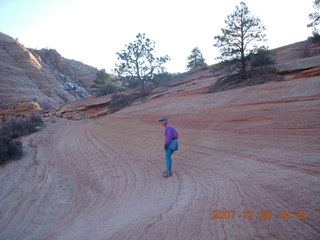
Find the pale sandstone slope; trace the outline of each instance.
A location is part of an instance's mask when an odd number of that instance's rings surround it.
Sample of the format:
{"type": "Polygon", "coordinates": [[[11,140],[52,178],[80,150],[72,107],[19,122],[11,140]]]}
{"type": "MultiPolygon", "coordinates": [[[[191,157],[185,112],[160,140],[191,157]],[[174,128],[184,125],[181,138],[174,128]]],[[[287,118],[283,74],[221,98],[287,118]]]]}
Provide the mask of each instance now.
{"type": "Polygon", "coordinates": [[[314,77],[266,84],[211,94],[162,98],[126,109],[97,121],[88,122],[63,120],[47,127],[44,131],[24,141],[31,147],[25,159],[10,163],[2,169],[0,177],[2,188],[0,192],[1,206],[0,211],[1,239],[174,239],[316,239],[320,237],[320,185],[319,148],[320,137],[320,96],[319,77],[314,77]],[[163,115],[168,116],[180,133],[180,150],[174,154],[174,176],[166,180],[160,174],[165,167],[162,146],[163,130],[156,121],[163,115]],[[271,219],[245,219],[240,213],[251,210],[257,213],[269,210],[275,214],[271,219]],[[235,210],[239,213],[235,219],[211,219],[213,210],[235,210]],[[308,213],[308,219],[280,219],[278,211],[289,211],[295,213],[302,210],[308,213]]]}
{"type": "MultiPolygon", "coordinates": [[[[196,73],[185,82],[174,86],[166,92],[155,93],[146,103],[138,103],[117,113],[95,120],[72,121],[58,118],[41,132],[24,139],[25,154],[23,159],[4,165],[0,172],[0,239],[69,239],[106,239],[134,239],[157,240],[164,239],[193,240],[226,239],[243,240],[252,239],[311,240],[320,238],[320,79],[317,67],[309,65],[296,70],[296,64],[286,63],[285,70],[278,69],[279,74],[284,74],[287,81],[271,82],[260,85],[209,94],[200,91],[216,80],[216,76],[200,77],[201,73],[196,73]],[[180,150],[173,155],[173,177],[165,179],[160,176],[165,167],[163,144],[163,130],[157,119],[167,115],[179,132],[180,150]],[[235,219],[211,219],[215,210],[237,210],[235,219]],[[272,219],[259,219],[260,211],[273,211],[272,219]],[[291,211],[290,219],[281,219],[278,211],[291,211]],[[296,219],[297,211],[307,211],[307,219],[296,219]],[[245,218],[242,211],[255,211],[254,219],[245,218]]],[[[81,100],[62,106],[60,110],[66,111],[96,104],[105,104],[110,100],[108,96],[99,99],[91,98],[87,103],[81,100]]]]}
{"type": "Polygon", "coordinates": [[[35,50],[27,48],[17,41],[1,32],[0,35],[0,106],[5,105],[22,100],[26,101],[35,100],[43,105],[50,106],[54,106],[80,98],[90,96],[88,90],[90,85],[96,76],[97,69],[76,61],[65,59],[55,50],[49,49],[35,50]]]}

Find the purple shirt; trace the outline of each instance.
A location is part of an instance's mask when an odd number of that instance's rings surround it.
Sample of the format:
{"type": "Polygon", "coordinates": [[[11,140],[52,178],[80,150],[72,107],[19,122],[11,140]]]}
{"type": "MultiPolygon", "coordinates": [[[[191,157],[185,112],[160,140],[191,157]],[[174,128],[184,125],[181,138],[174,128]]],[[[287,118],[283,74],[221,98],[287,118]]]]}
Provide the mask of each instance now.
{"type": "Polygon", "coordinates": [[[175,138],[177,139],[178,138],[178,134],[176,130],[172,125],[168,124],[165,128],[165,144],[163,145],[168,146],[169,146],[172,139],[175,138]]]}

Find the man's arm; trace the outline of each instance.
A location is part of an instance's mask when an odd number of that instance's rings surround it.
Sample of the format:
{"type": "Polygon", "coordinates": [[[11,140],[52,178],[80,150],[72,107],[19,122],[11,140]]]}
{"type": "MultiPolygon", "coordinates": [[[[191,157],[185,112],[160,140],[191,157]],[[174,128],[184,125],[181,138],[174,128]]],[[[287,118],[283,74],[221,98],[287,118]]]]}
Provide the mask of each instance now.
{"type": "Polygon", "coordinates": [[[165,147],[168,147],[170,145],[172,138],[172,133],[173,135],[172,130],[170,127],[166,127],[165,134],[165,147]]]}

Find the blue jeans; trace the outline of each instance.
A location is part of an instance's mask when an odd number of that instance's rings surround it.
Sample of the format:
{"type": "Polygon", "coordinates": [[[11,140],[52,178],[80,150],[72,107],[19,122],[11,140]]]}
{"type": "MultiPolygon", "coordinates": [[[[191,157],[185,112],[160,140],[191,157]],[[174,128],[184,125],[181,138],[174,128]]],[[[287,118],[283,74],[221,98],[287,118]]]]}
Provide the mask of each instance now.
{"type": "Polygon", "coordinates": [[[167,172],[171,172],[172,161],[171,156],[172,155],[174,151],[170,150],[172,149],[167,148],[166,151],[166,160],[167,172]]]}

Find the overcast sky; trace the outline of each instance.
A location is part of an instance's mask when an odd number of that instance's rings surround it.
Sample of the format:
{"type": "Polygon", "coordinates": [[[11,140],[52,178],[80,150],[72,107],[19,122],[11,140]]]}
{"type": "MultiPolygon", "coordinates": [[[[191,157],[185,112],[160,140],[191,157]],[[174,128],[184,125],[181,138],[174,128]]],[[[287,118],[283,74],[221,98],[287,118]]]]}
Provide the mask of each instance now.
{"type": "MultiPolygon", "coordinates": [[[[21,43],[27,47],[40,49],[45,48],[52,48],[57,50],[63,57],[77,60],[100,69],[104,67],[108,73],[114,68],[117,57],[116,53],[125,48],[126,44],[134,41],[137,33],[145,33],[147,37],[156,42],[156,55],[161,56],[168,54],[172,60],[165,65],[169,72],[186,72],[187,58],[194,47],[198,47],[209,65],[218,61],[214,59],[219,55],[219,50],[213,46],[214,42],[214,36],[221,34],[221,29],[225,26],[224,21],[241,1],[235,0],[137,0],[0,0],[0,31],[14,38],[18,38],[21,43]]],[[[258,17],[265,26],[268,41],[264,44],[271,49],[307,39],[313,31],[305,26],[310,22],[308,15],[314,11],[313,0],[246,0],[245,2],[253,15],[258,17]]]]}

